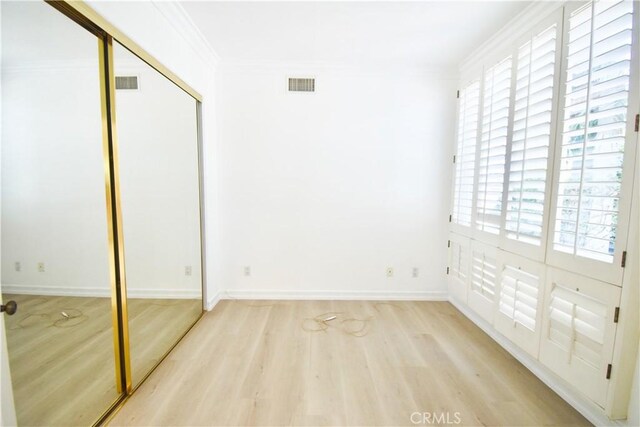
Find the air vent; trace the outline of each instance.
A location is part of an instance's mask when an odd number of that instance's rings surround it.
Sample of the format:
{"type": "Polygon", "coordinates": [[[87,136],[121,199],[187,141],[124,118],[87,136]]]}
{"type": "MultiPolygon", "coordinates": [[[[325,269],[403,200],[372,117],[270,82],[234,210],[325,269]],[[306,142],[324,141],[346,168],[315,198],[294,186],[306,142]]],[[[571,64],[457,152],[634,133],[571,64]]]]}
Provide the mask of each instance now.
{"type": "Polygon", "coordinates": [[[291,92],[315,92],[315,78],[288,78],[288,90],[291,92]]]}
{"type": "Polygon", "coordinates": [[[116,76],[115,79],[116,86],[116,90],[138,90],[138,76],[116,76]]]}

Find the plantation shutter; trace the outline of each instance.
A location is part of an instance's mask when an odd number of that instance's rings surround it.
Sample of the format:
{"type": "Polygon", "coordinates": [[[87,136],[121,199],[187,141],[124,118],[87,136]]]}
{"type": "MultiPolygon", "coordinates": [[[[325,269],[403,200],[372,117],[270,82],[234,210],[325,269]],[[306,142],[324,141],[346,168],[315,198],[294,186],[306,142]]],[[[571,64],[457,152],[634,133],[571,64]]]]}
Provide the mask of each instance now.
{"type": "Polygon", "coordinates": [[[544,208],[551,133],[551,123],[553,107],[557,28],[555,24],[534,37],[518,49],[514,111],[512,130],[511,157],[509,168],[505,227],[506,237],[512,239],[539,246],[541,245],[544,220],[544,208]]]}
{"type": "Polygon", "coordinates": [[[609,2],[601,1],[589,3],[571,13],[569,17],[567,73],[566,92],[562,132],[561,160],[558,183],[553,242],[553,250],[612,264],[615,251],[621,193],[622,170],[625,142],[630,79],[632,43],[633,5],[631,1],[609,2]]]}
{"type": "Polygon", "coordinates": [[[481,316],[486,320],[492,323],[495,313],[496,294],[498,282],[498,251],[495,247],[473,240],[471,250],[471,266],[470,281],[468,297],[468,305],[481,316]]]}
{"type": "Polygon", "coordinates": [[[620,291],[618,287],[560,270],[550,269],[550,281],[547,285],[547,304],[545,316],[546,331],[541,343],[540,360],[560,376],[566,379],[598,404],[604,405],[606,397],[606,376],[607,366],[611,361],[615,333],[614,312],[620,298],[620,291]]]}
{"type": "Polygon", "coordinates": [[[534,274],[528,273],[510,265],[505,265],[501,275],[501,285],[499,303],[499,309],[501,313],[511,319],[514,324],[517,323],[532,331],[536,330],[536,317],[538,298],[538,290],[540,285],[538,276],[534,274]]]}
{"type": "Polygon", "coordinates": [[[502,204],[509,116],[510,108],[512,58],[510,56],[486,71],[484,82],[483,112],[481,141],[478,170],[478,181],[475,224],[477,229],[483,231],[494,234],[500,234],[501,224],[502,204]]]}
{"type": "Polygon", "coordinates": [[[457,148],[455,166],[454,203],[452,213],[452,222],[467,227],[471,226],[475,164],[477,140],[478,120],[480,93],[480,83],[476,81],[464,88],[460,93],[458,123],[457,148]]]}
{"type": "Polygon", "coordinates": [[[449,245],[449,290],[450,294],[460,301],[466,302],[469,277],[470,249],[470,242],[469,238],[452,233],[450,236],[449,245]]]}
{"type": "Polygon", "coordinates": [[[495,322],[496,329],[513,342],[536,358],[538,353],[541,330],[542,311],[544,295],[544,288],[545,268],[544,264],[536,262],[524,257],[502,251],[500,266],[498,304],[495,322]]]}

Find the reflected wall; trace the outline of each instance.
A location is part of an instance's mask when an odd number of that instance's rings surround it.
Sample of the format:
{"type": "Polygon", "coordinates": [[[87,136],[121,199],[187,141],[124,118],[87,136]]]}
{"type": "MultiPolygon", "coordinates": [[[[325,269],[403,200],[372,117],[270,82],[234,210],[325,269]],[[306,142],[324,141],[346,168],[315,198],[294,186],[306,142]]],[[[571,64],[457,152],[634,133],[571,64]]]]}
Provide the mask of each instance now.
{"type": "Polygon", "coordinates": [[[195,99],[121,45],[114,43],[114,65],[117,84],[115,105],[118,137],[120,182],[124,240],[132,374],[134,387],[202,313],[202,285],[198,156],[197,112],[195,99]]]}

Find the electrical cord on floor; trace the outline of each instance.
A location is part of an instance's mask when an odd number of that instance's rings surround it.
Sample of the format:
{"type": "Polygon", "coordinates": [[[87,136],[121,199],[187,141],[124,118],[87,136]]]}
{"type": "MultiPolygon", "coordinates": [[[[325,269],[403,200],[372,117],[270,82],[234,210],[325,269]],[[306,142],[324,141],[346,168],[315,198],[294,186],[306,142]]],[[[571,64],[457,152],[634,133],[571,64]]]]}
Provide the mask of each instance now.
{"type": "Polygon", "coordinates": [[[60,312],[61,318],[53,322],[53,327],[63,328],[67,328],[74,327],[82,323],[88,319],[88,316],[85,316],[81,310],[75,309],[64,309],[60,312]]]}
{"type": "Polygon", "coordinates": [[[65,308],[60,311],[56,310],[55,313],[31,313],[26,315],[16,323],[16,326],[7,328],[10,330],[27,329],[35,327],[42,327],[46,328],[50,327],[63,328],[69,328],[74,327],[86,321],[88,318],[80,309],[65,308]],[[53,316],[60,317],[54,320],[53,316]],[[35,321],[35,323],[33,319],[39,319],[35,321]]]}
{"type": "Polygon", "coordinates": [[[326,312],[311,318],[304,318],[301,324],[301,328],[306,332],[312,333],[321,332],[326,332],[331,327],[337,328],[345,334],[360,338],[366,336],[369,332],[373,315],[367,318],[349,317],[348,313],[340,312],[326,312]]]}

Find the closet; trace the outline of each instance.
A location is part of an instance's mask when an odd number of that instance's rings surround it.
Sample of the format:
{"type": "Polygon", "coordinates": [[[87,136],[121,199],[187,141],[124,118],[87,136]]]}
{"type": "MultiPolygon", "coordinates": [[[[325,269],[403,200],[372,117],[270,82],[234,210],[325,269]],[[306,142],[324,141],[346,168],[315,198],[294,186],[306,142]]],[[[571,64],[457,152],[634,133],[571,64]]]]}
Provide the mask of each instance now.
{"type": "Polygon", "coordinates": [[[2,160],[2,282],[2,305],[11,308],[3,314],[18,425],[91,425],[105,419],[113,408],[125,400],[145,379],[202,315],[203,266],[199,131],[200,95],[81,2],[2,2],[2,10],[2,160]]]}

